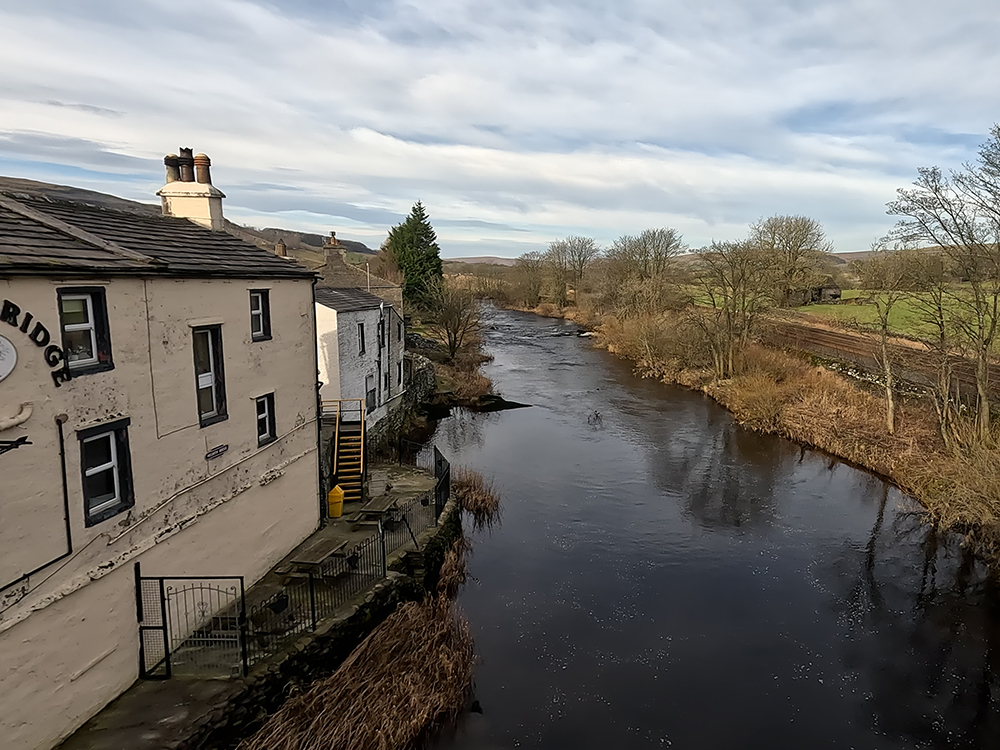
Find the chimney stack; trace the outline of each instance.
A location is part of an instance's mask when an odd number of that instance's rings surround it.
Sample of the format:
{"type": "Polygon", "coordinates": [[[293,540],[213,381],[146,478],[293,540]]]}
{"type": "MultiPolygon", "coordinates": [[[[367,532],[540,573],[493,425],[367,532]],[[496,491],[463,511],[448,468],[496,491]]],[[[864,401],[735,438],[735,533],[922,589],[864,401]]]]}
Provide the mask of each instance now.
{"type": "Polygon", "coordinates": [[[169,154],[164,159],[166,170],[166,183],[156,194],[161,197],[163,215],[187,219],[193,222],[216,231],[223,231],[225,223],[222,208],[222,199],[226,196],[211,184],[210,168],[211,164],[209,157],[201,153],[193,157],[191,148],[180,148],[179,155],[169,154]]]}
{"type": "Polygon", "coordinates": [[[286,246],[282,239],[279,238],[278,242],[275,246],[275,252],[277,256],[283,257],[287,257],[287,253],[286,246]]]}

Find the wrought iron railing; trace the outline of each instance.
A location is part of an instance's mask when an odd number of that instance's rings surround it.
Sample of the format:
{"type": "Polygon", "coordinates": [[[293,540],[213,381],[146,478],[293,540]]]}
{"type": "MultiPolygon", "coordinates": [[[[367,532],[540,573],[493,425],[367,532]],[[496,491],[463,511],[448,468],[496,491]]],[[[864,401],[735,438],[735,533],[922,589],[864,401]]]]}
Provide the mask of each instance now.
{"type": "Polygon", "coordinates": [[[256,602],[252,590],[248,602],[242,577],[145,577],[136,563],[137,607],[140,635],[140,677],[165,678],[175,675],[224,676],[246,675],[252,665],[281,649],[290,640],[301,633],[315,630],[318,623],[387,576],[387,558],[408,545],[419,551],[419,533],[435,525],[449,493],[450,467],[443,460],[434,493],[407,502],[384,513],[372,534],[320,563],[294,563],[277,591],[256,602]]]}

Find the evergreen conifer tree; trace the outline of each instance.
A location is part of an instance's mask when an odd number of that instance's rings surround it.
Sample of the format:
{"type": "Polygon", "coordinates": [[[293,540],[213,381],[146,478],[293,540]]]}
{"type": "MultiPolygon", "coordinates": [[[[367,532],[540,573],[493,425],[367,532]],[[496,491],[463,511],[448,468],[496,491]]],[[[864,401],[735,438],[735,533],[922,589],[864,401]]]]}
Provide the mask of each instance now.
{"type": "Polygon", "coordinates": [[[404,299],[411,304],[421,304],[429,287],[442,278],[442,263],[435,233],[422,203],[418,201],[403,222],[391,228],[383,247],[388,255],[394,258],[404,278],[403,283],[404,299]]]}

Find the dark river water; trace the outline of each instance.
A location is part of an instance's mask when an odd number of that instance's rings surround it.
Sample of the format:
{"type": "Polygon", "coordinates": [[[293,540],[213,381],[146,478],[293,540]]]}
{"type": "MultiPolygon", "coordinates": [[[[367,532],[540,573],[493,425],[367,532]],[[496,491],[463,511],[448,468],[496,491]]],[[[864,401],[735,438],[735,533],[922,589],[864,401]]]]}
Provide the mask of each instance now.
{"type": "Polygon", "coordinates": [[[1000,595],[954,538],[938,538],[919,519],[909,498],[876,477],[794,443],[742,430],[723,409],[700,394],[633,377],[630,365],[595,349],[571,324],[514,313],[490,311],[486,346],[495,359],[486,369],[502,395],[533,407],[485,415],[459,413],[441,422],[433,440],[452,461],[490,474],[506,499],[502,527],[476,536],[471,581],[459,600],[471,623],[480,657],[475,692],[484,712],[464,715],[457,730],[436,743],[438,750],[520,748],[1000,748],[1000,595]]]}

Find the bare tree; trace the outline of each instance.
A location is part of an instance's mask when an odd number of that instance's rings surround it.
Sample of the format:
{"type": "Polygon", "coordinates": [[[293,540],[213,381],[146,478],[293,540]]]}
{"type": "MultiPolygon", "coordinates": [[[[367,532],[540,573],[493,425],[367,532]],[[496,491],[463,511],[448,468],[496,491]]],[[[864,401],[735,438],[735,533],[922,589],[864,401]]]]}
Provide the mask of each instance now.
{"type": "Polygon", "coordinates": [[[551,242],[544,257],[552,289],[553,302],[560,307],[565,307],[568,301],[567,285],[571,278],[572,270],[568,245],[566,240],[556,240],[551,242]]]}
{"type": "Polygon", "coordinates": [[[750,227],[750,240],[758,245],[770,257],[775,269],[777,305],[791,306],[800,292],[816,285],[820,276],[819,270],[832,247],[826,236],[821,224],[815,220],[804,216],[776,215],[757,222],[750,227]]]}
{"type": "Polygon", "coordinates": [[[954,401],[952,397],[954,360],[956,344],[951,318],[952,310],[950,298],[953,279],[946,256],[938,251],[919,251],[910,253],[910,261],[913,291],[908,300],[915,312],[918,321],[934,332],[928,343],[935,370],[935,381],[932,392],[940,435],[946,447],[953,447],[956,438],[954,401]]]}
{"type": "Polygon", "coordinates": [[[620,317],[629,317],[636,314],[651,313],[678,307],[681,301],[681,287],[684,281],[675,258],[686,250],[680,233],[671,228],[646,229],[638,235],[625,235],[617,239],[607,251],[604,266],[604,303],[620,317]]]}
{"type": "Polygon", "coordinates": [[[960,284],[948,288],[952,311],[951,320],[976,359],[977,409],[977,436],[984,441],[990,440],[990,421],[989,358],[1000,324],[1000,214],[990,207],[1000,197],[989,194],[987,172],[967,165],[964,173],[945,177],[938,168],[921,168],[913,188],[897,190],[898,198],[888,205],[888,214],[902,217],[892,235],[902,242],[932,244],[940,247],[960,284]]]}
{"type": "Polygon", "coordinates": [[[912,284],[912,270],[908,262],[908,257],[903,251],[888,249],[883,245],[876,243],[874,254],[859,263],[858,268],[863,287],[875,292],[873,297],[879,322],[879,339],[875,357],[882,369],[886,408],[886,430],[891,435],[895,433],[896,413],[895,390],[895,375],[889,342],[890,317],[898,302],[904,298],[912,284]]]}
{"type": "Polygon", "coordinates": [[[429,314],[429,326],[442,337],[447,347],[450,360],[454,359],[472,334],[479,330],[481,318],[481,310],[479,301],[472,289],[440,281],[428,287],[426,302],[429,314]]]}
{"type": "Polygon", "coordinates": [[[757,243],[747,240],[733,242],[713,242],[711,246],[699,251],[694,276],[694,288],[700,305],[692,308],[692,321],[702,329],[710,347],[717,376],[726,379],[734,375],[737,355],[749,342],[760,316],[772,303],[773,274],[770,259],[757,243]]]}
{"type": "Polygon", "coordinates": [[[561,241],[565,244],[568,263],[573,273],[576,284],[578,288],[586,270],[593,260],[600,255],[601,249],[593,238],[576,236],[571,236],[561,241]]]}
{"type": "Polygon", "coordinates": [[[543,254],[536,251],[532,251],[523,254],[517,258],[512,272],[513,280],[512,297],[531,309],[539,304],[544,281],[545,261],[543,254]]]}

